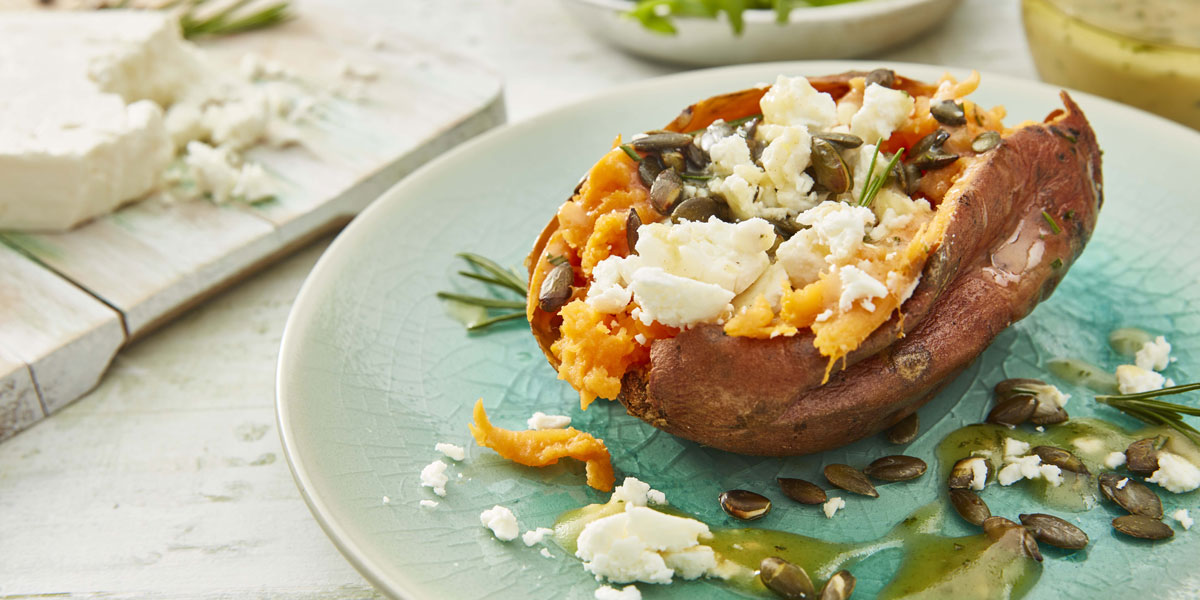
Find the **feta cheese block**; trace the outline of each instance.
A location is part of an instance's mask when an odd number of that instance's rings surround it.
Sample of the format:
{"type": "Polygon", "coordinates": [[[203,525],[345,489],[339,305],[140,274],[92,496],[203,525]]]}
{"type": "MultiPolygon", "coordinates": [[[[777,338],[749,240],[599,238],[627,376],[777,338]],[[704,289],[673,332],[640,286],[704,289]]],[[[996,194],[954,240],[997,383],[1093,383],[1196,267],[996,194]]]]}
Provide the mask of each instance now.
{"type": "Polygon", "coordinates": [[[83,12],[17,12],[0,14],[0,101],[0,181],[0,230],[66,230],[155,190],[175,150],[165,127],[161,105],[174,101],[176,91],[191,77],[197,63],[172,17],[153,11],[91,11],[83,12]]]}

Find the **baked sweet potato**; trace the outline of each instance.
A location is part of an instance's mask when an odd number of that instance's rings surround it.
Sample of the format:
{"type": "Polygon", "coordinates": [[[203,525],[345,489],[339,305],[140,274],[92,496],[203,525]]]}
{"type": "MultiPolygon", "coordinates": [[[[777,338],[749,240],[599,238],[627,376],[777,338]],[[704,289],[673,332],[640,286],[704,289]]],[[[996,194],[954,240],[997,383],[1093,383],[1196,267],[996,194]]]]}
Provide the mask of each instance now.
{"type": "MultiPolygon", "coordinates": [[[[879,153],[864,170],[865,155],[857,162],[864,189],[832,189],[844,183],[808,168],[816,182],[808,197],[869,205],[872,179],[928,207],[921,222],[888,241],[864,236],[858,253],[804,285],[789,272],[781,301],[769,301],[770,290],[707,322],[665,324],[646,320],[636,294],[625,311],[597,312],[588,303],[596,269],[604,259],[627,260],[646,224],[684,220],[661,212],[650,195],[652,173],[639,172],[651,155],[628,145],[605,156],[546,227],[531,253],[528,315],[534,335],[553,367],[579,390],[584,407],[594,396],[620,399],[630,413],[667,432],[720,449],[755,455],[796,455],[837,447],[878,432],[910,414],[979,355],[997,334],[1049,296],[1087,242],[1102,204],[1100,151],[1086,119],[1068,94],[1044,122],[1003,128],[1003,109],[986,110],[963,98],[979,79],[924,84],[885,72],[851,73],[807,79],[814,89],[862,113],[869,82],[903,92],[914,101],[909,110],[878,143],[879,153]],[[886,293],[845,302],[852,264],[887,277],[886,293]],[[559,268],[558,279],[558,298],[546,298],[548,275],[559,268]],[[879,177],[876,164],[891,153],[897,167],[879,177]],[[829,290],[842,290],[841,305],[829,290]]],[[[707,99],[686,109],[664,130],[695,133],[720,122],[754,121],[770,88],[758,88],[707,99]]],[[[713,217],[739,222],[728,173],[711,196],[727,205],[713,217]]],[[[772,222],[780,239],[804,229],[805,217],[789,214],[772,222]]],[[[783,260],[778,239],[768,254],[772,264],[783,260]]],[[[838,146],[841,157],[855,152],[838,146]]],[[[744,141],[753,148],[754,131],[744,141]]],[[[767,183],[753,197],[757,203],[767,183]]]]}

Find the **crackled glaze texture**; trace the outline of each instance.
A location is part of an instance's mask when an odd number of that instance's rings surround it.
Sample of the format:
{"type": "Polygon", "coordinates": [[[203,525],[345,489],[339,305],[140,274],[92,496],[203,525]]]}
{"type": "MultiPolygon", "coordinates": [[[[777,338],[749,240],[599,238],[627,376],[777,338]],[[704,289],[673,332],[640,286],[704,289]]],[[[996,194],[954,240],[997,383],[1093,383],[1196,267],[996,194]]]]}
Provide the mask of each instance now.
{"type": "MultiPolygon", "coordinates": [[[[1102,416],[1134,427],[1134,422],[1091,405],[1089,392],[1052,379],[1042,365],[1051,358],[1072,355],[1111,369],[1121,362],[1107,347],[1106,335],[1115,326],[1134,325],[1168,336],[1178,360],[1165,373],[1179,383],[1200,377],[1200,276],[1193,233],[1200,225],[1190,170],[1200,151],[1200,135],[1173,124],[1089,96],[1077,96],[1105,148],[1106,203],[1092,242],[1051,299],[1001,335],[977,361],[921,410],[922,434],[903,450],[876,437],[818,455],[780,460],[733,455],[683,442],[626,415],[619,404],[602,402],[580,413],[575,392],[554,376],[525,327],[515,323],[485,335],[468,335],[433,295],[461,267],[452,254],[467,249],[517,265],[548,215],[616,132],[632,133],[660,124],[694,99],[772,79],[776,73],[820,74],[880,66],[873,63],[827,62],[765,65],[701,72],[643,83],[484,137],[415,173],[359,218],[333,245],[306,284],[285,333],[279,373],[280,422],[291,464],[316,516],[350,560],[372,581],[395,596],[417,598],[591,598],[597,582],[554,545],[551,560],[517,542],[501,543],[479,525],[479,512],[499,503],[513,509],[523,531],[551,524],[560,512],[606,498],[583,485],[582,465],[569,464],[538,470],[513,465],[472,444],[466,427],[474,400],[481,396],[497,426],[520,428],[533,411],[571,415],[575,426],[606,439],[619,475],[634,475],[665,492],[673,505],[719,527],[735,525],[716,504],[720,491],[746,487],[774,498],[778,508],[755,525],[833,540],[866,540],[882,535],[912,510],[937,498],[942,484],[934,477],[880,486],[880,499],[852,497],[834,519],[785,499],[773,483],[779,474],[820,481],[821,466],[838,461],[860,466],[897,451],[921,457],[938,473],[933,448],[948,432],[987,415],[991,385],[1006,377],[1048,377],[1074,396],[1067,408],[1073,416],[1102,416]],[[452,465],[445,499],[420,486],[419,471],[440,456],[433,448],[441,440],[468,446],[468,460],[452,465]],[[440,502],[433,510],[417,505],[423,498],[440,502]]],[[[1092,536],[1088,550],[1072,554],[1050,551],[1033,598],[1109,596],[1135,590],[1151,598],[1200,587],[1192,558],[1200,553],[1199,534],[1181,531],[1169,544],[1149,545],[1115,537],[1108,524],[1118,511],[1104,504],[1091,512],[1065,515],[1092,536]]],[[[1009,107],[1009,123],[1041,118],[1058,104],[1056,89],[986,74],[976,100],[1009,107]]],[[[855,568],[860,596],[873,597],[900,563],[897,552],[881,552],[855,568]]],[[[1018,485],[983,492],[995,515],[1044,510],[1018,485]]],[[[720,598],[732,592],[711,582],[663,586],[641,585],[647,598],[720,598]]],[[[898,73],[935,80],[942,69],[894,64],[898,73]]],[[[1165,498],[1166,510],[1197,507],[1196,493],[1165,498]]],[[[949,518],[945,534],[969,534],[968,526],[949,518]]]]}

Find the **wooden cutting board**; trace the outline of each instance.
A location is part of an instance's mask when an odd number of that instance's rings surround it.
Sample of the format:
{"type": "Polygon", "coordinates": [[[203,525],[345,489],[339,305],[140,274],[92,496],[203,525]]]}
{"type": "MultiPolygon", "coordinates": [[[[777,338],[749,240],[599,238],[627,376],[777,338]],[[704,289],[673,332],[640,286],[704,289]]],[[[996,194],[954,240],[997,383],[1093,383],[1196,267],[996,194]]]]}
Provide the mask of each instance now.
{"type": "Polygon", "coordinates": [[[500,79],[476,63],[413,39],[349,26],[340,15],[302,10],[295,20],[277,28],[222,39],[203,46],[214,61],[235,70],[247,52],[275,61],[326,91],[338,81],[345,63],[378,69],[377,78],[357,84],[359,98],[336,97],[322,102],[301,128],[305,145],[281,149],[258,147],[246,153],[282,183],[276,199],[261,205],[216,205],[206,200],[171,204],[152,200],[132,205],[69,232],[57,234],[0,233],[0,440],[4,440],[73,401],[95,386],[118,350],[216,292],[347,221],[399,179],[433,157],[505,120],[500,79]]]}

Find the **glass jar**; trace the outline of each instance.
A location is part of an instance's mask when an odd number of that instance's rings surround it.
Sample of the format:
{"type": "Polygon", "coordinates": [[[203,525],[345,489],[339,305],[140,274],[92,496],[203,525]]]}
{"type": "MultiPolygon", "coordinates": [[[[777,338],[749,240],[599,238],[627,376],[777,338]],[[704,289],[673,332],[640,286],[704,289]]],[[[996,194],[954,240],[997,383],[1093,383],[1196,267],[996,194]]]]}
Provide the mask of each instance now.
{"type": "Polygon", "coordinates": [[[1027,37],[1039,75],[1047,82],[1100,95],[1156,113],[1200,130],[1200,0],[1023,0],[1022,16],[1027,37]]]}

